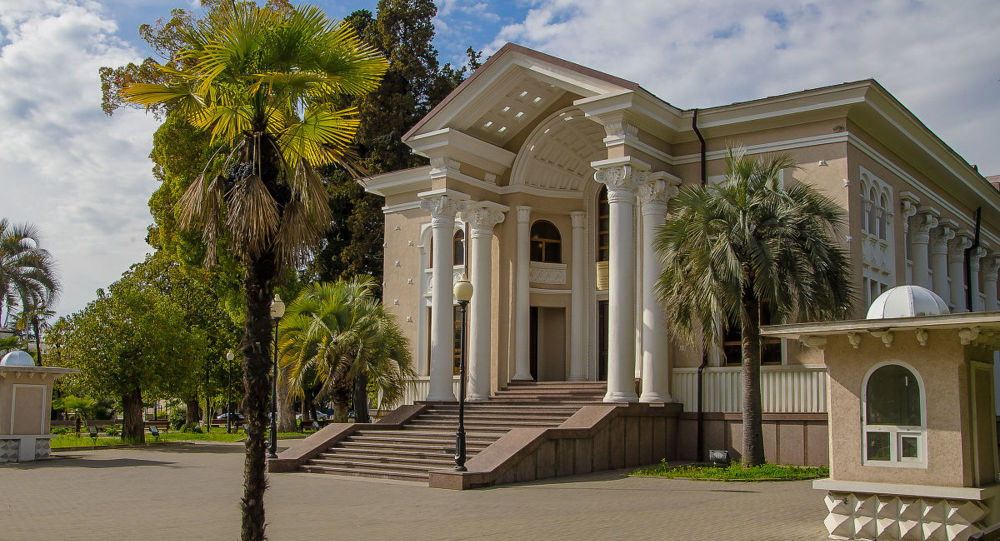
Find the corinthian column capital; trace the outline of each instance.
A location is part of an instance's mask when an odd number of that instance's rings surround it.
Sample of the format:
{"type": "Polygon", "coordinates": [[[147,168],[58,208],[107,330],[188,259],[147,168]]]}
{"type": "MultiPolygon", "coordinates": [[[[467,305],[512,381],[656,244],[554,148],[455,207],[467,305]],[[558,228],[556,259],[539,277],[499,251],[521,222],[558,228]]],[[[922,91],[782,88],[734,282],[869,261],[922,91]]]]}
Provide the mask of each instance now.
{"type": "Polygon", "coordinates": [[[639,199],[642,204],[642,214],[660,214],[665,213],[669,200],[675,196],[679,192],[680,179],[665,172],[653,172],[648,175],[648,180],[638,186],[638,193],[639,199]]]}
{"type": "Polygon", "coordinates": [[[469,222],[472,236],[492,236],[493,228],[498,224],[504,221],[508,207],[488,201],[482,202],[467,202],[464,209],[461,212],[461,217],[463,221],[469,222]]]}
{"type": "Polygon", "coordinates": [[[432,226],[439,226],[453,223],[457,213],[461,210],[469,196],[452,190],[436,190],[429,192],[423,192],[417,195],[421,200],[421,208],[430,212],[432,226]]]}
{"type": "Polygon", "coordinates": [[[609,203],[634,203],[636,187],[649,179],[649,165],[630,157],[597,161],[590,164],[596,169],[593,179],[607,187],[609,203]]]}

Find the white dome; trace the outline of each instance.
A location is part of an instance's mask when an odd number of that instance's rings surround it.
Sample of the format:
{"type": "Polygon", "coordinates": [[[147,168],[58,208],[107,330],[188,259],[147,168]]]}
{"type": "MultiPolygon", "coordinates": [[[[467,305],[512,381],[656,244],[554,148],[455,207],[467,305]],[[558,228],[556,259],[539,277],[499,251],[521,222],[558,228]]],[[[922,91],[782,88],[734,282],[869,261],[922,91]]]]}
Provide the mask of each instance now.
{"type": "Polygon", "coordinates": [[[30,366],[35,366],[34,359],[28,353],[18,350],[7,353],[0,361],[0,366],[15,366],[19,367],[30,366]]]}
{"type": "Polygon", "coordinates": [[[902,318],[909,317],[941,315],[951,313],[943,299],[934,292],[923,287],[911,285],[905,285],[891,288],[876,298],[869,308],[866,319],[902,318]]]}

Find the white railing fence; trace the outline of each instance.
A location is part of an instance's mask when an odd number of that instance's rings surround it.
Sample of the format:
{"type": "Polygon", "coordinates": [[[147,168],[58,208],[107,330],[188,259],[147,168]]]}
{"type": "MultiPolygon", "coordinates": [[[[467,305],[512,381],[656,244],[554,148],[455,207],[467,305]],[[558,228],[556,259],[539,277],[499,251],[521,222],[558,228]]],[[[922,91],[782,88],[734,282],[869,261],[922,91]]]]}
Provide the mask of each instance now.
{"type": "MultiPolygon", "coordinates": [[[[412,404],[417,401],[425,400],[428,394],[430,386],[430,376],[418,376],[409,380],[403,398],[398,405],[412,404]]],[[[456,398],[460,391],[460,378],[457,376],[453,376],[453,387],[456,398]]]]}
{"type": "MultiPolygon", "coordinates": [[[[827,374],[825,366],[764,366],[761,370],[761,388],[763,409],[765,413],[827,413],[827,374]]],[[[710,412],[736,413],[741,411],[742,395],[741,367],[707,367],[703,373],[703,411],[710,412]]],[[[672,397],[683,404],[685,413],[697,411],[697,368],[675,368],[672,372],[672,397]]]]}

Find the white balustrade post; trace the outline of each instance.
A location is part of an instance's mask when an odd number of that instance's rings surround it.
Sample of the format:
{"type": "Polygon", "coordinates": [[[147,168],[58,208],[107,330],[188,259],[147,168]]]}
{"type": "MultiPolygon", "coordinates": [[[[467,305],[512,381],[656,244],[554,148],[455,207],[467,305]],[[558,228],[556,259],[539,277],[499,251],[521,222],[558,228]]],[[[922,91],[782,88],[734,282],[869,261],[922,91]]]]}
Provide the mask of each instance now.
{"type": "Polygon", "coordinates": [[[442,190],[417,194],[422,199],[421,206],[431,214],[432,240],[433,244],[431,310],[430,386],[426,401],[452,402],[456,400],[453,388],[454,360],[453,242],[456,214],[462,204],[464,194],[442,190]]]}
{"type": "Polygon", "coordinates": [[[655,291],[655,284],[661,272],[661,267],[653,247],[653,243],[658,229],[665,221],[668,200],[678,192],[673,182],[662,175],[658,178],[656,173],[650,175],[650,180],[638,187],[639,198],[641,202],[642,238],[642,274],[643,278],[642,301],[642,332],[641,337],[642,359],[642,392],[639,398],[640,402],[671,402],[669,380],[671,367],[666,319],[664,312],[658,301],[655,291]]]}
{"type": "Polygon", "coordinates": [[[572,279],[571,302],[570,368],[569,381],[579,381],[585,379],[586,365],[585,361],[586,327],[585,293],[586,275],[586,254],[584,228],[585,224],[585,211],[575,211],[570,213],[572,228],[572,279]]]}
{"type": "Polygon", "coordinates": [[[951,282],[951,298],[952,312],[956,313],[968,311],[966,302],[965,283],[964,260],[964,251],[971,246],[972,242],[971,234],[966,231],[959,231],[949,244],[949,253],[948,257],[949,275],[951,282]]]}
{"type": "Polygon", "coordinates": [[[473,401],[487,400],[490,395],[491,326],[492,268],[492,240],[494,227],[505,219],[503,211],[508,207],[488,202],[468,203],[462,214],[462,219],[470,224],[471,282],[473,286],[473,295],[470,303],[468,372],[469,382],[469,393],[466,400],[473,401]]]}
{"type": "Polygon", "coordinates": [[[930,231],[938,226],[938,220],[933,209],[921,209],[916,218],[915,226],[911,232],[912,245],[911,258],[913,265],[913,280],[915,284],[928,289],[932,288],[929,271],[928,248],[930,237],[930,231]]]}
{"type": "Polygon", "coordinates": [[[532,380],[530,369],[530,291],[529,278],[530,256],[530,222],[531,206],[517,206],[517,242],[515,322],[515,371],[514,380],[532,380]]]}
{"type": "Polygon", "coordinates": [[[950,220],[940,220],[940,227],[934,230],[931,235],[929,248],[930,256],[930,266],[933,272],[932,282],[934,292],[938,294],[946,303],[950,303],[951,291],[948,282],[948,243],[955,237],[955,229],[950,220]]]}
{"type": "Polygon", "coordinates": [[[1000,304],[998,304],[998,269],[1000,269],[1000,258],[996,252],[992,252],[982,259],[980,268],[982,275],[983,292],[985,296],[985,304],[984,309],[987,311],[995,311],[1000,309],[1000,304]]]}
{"type": "Polygon", "coordinates": [[[598,168],[593,178],[607,187],[610,217],[609,295],[608,370],[607,392],[604,402],[634,402],[639,399],[635,391],[635,292],[635,241],[634,220],[635,188],[639,177],[645,175],[631,163],[606,163],[613,160],[591,164],[598,168]]]}

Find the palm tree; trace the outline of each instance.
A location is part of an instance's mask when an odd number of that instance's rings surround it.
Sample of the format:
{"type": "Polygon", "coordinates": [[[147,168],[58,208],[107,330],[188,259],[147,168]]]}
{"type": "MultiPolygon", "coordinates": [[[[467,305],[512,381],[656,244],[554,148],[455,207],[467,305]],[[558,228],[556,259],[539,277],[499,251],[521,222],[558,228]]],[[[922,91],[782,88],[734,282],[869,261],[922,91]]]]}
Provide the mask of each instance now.
{"type": "Polygon", "coordinates": [[[246,265],[244,285],[247,316],[241,345],[245,390],[243,405],[248,427],[245,458],[242,539],[264,539],[265,440],[270,346],[269,306],[280,271],[303,261],[329,225],[330,213],[326,191],[314,167],[344,161],[345,151],[358,125],[355,109],[337,109],[333,104],[342,95],[362,95],[376,88],[388,64],[372,48],[362,44],[349,25],[330,21],[317,7],[258,7],[255,2],[222,2],[200,21],[186,23],[177,33],[185,44],[176,57],[177,67],[159,66],[167,82],[163,84],[132,84],[121,91],[126,102],[153,107],[163,104],[195,126],[209,132],[220,147],[180,200],[182,227],[201,226],[206,247],[206,265],[214,262],[219,240],[246,265]]]}
{"type": "Polygon", "coordinates": [[[38,233],[36,227],[30,224],[12,224],[5,218],[0,218],[0,313],[6,308],[6,317],[16,307],[46,306],[52,302],[60,289],[60,284],[55,276],[54,263],[48,251],[39,247],[38,233]]]}
{"type": "Polygon", "coordinates": [[[760,382],[760,322],[762,309],[768,309],[774,318],[808,320],[846,317],[853,300],[847,256],[835,237],[844,217],[838,204],[804,184],[781,185],[780,172],[795,165],[787,155],[751,158],[741,149],[729,149],[725,179],[719,185],[682,188],[653,244],[663,269],[655,287],[675,335],[688,343],[709,348],[719,347],[719,335],[730,325],[737,325],[742,335],[743,425],[742,462],[745,467],[764,463],[760,382]]]}
{"type": "Polygon", "coordinates": [[[361,373],[379,390],[379,408],[390,408],[402,397],[407,379],[414,375],[407,341],[394,318],[372,294],[377,285],[371,277],[364,277],[333,283],[316,283],[307,288],[290,306],[282,321],[280,334],[283,338],[280,347],[282,369],[292,386],[300,392],[316,380],[323,385],[323,393],[331,396],[334,403],[334,422],[347,422],[353,383],[361,373]]]}

